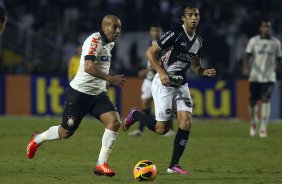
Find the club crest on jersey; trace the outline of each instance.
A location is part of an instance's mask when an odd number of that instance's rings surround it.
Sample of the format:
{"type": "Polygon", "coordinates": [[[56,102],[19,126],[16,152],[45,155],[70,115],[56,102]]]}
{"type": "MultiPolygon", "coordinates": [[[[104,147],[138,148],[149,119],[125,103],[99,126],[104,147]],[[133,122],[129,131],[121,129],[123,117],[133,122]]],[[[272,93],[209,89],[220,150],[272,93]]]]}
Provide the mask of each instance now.
{"type": "Polygon", "coordinates": [[[192,46],[189,51],[191,53],[197,54],[197,53],[200,48],[200,44],[197,38],[196,40],[192,46]]]}
{"type": "Polygon", "coordinates": [[[75,120],[73,116],[68,116],[68,120],[67,123],[70,127],[74,126],[74,122],[75,124],[74,120],[75,120]]]}

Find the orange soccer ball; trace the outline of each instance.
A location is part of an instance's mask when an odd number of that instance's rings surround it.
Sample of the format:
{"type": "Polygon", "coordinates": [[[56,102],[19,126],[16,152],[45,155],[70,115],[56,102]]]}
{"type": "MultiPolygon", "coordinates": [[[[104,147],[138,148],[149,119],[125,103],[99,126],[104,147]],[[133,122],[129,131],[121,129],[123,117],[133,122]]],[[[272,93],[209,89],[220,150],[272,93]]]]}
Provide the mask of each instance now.
{"type": "Polygon", "coordinates": [[[157,169],[154,163],[149,160],[141,160],[143,161],[139,161],[135,166],[133,171],[134,177],[136,180],[141,181],[152,181],[156,178],[157,174],[157,169]]]}

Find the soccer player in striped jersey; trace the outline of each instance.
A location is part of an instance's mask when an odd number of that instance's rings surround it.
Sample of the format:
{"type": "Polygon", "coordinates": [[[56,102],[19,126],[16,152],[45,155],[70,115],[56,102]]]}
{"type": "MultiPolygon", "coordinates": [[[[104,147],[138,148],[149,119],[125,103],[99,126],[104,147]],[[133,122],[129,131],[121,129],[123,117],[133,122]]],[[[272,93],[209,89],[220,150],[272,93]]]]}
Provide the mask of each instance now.
{"type": "Polygon", "coordinates": [[[202,38],[195,32],[200,19],[199,8],[193,4],[186,4],[180,8],[177,15],[179,20],[183,24],[179,28],[168,32],[152,46],[147,51],[147,56],[154,69],[157,73],[154,78],[152,84],[152,91],[155,107],[155,117],[151,116],[147,116],[140,112],[136,108],[132,108],[122,125],[124,131],[127,131],[136,121],[140,121],[148,127],[153,132],[163,135],[169,130],[167,124],[171,122],[174,115],[176,115],[179,127],[175,137],[172,157],[166,173],[190,174],[190,172],[179,166],[179,161],[183,153],[188,142],[192,120],[192,116],[193,102],[189,91],[186,74],[186,71],[191,67],[192,71],[200,75],[210,77],[214,77],[216,73],[215,69],[205,69],[200,65],[202,54],[202,38]],[[166,51],[161,60],[161,65],[156,56],[156,54],[162,51],[166,51]]]}

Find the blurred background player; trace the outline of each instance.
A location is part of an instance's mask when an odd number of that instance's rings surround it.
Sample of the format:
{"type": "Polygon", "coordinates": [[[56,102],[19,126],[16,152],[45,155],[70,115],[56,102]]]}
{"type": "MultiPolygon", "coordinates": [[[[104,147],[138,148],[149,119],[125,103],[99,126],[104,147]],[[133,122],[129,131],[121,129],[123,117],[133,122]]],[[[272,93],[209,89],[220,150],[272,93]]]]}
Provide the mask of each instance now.
{"type": "Polygon", "coordinates": [[[108,74],[111,61],[111,51],[113,48],[121,30],[121,22],[115,15],[108,15],[103,18],[100,31],[92,34],[84,41],[79,69],[75,77],[71,82],[66,94],[66,99],[64,107],[63,118],[62,122],[60,126],[53,126],[44,132],[42,133],[35,132],[32,137],[26,149],[28,158],[32,159],[41,144],[47,141],[66,139],[73,135],[75,131],[79,126],[82,119],[88,113],[100,120],[106,126],[102,139],[102,145],[98,159],[97,165],[94,169],[94,174],[99,175],[113,176],[117,173],[109,167],[107,163],[107,160],[114,146],[117,136],[117,132],[120,126],[120,118],[116,108],[109,99],[106,92],[106,81],[121,87],[125,84],[125,79],[120,75],[112,76],[108,74]]]}
{"type": "Polygon", "coordinates": [[[6,10],[2,7],[0,5],[0,35],[2,35],[5,29],[6,25],[8,19],[6,10]]]}
{"type": "Polygon", "coordinates": [[[263,138],[267,137],[267,126],[269,121],[270,113],[271,115],[270,99],[276,79],[276,61],[280,60],[279,64],[281,64],[282,53],[281,52],[281,42],[275,37],[271,35],[272,31],[272,23],[270,19],[263,19],[260,23],[260,34],[255,36],[250,39],[246,48],[246,52],[243,63],[243,71],[244,75],[249,76],[249,111],[251,119],[250,136],[255,136],[259,127],[259,136],[263,138]],[[249,68],[249,61],[251,56],[253,56],[253,62],[251,66],[251,71],[249,68]]]}
{"type": "Polygon", "coordinates": [[[82,45],[78,45],[76,49],[76,53],[72,56],[68,64],[68,78],[70,82],[75,76],[78,70],[80,62],[80,58],[82,50],[82,45]]]}
{"type": "MultiPolygon", "coordinates": [[[[152,93],[151,89],[152,81],[156,73],[153,69],[149,61],[147,61],[147,68],[143,69],[138,72],[138,76],[141,78],[144,78],[141,89],[141,110],[144,114],[149,115],[151,114],[151,106],[153,98],[152,97],[152,93]]],[[[152,24],[150,27],[149,34],[151,38],[149,42],[149,47],[156,43],[161,37],[163,33],[163,31],[160,25],[156,24],[152,24]]],[[[129,135],[134,136],[139,136],[143,135],[144,130],[144,126],[140,121],[138,129],[134,130],[131,132],[129,132],[129,135]]],[[[171,136],[175,134],[174,130],[172,128],[172,123],[170,123],[170,130],[163,136],[171,136]]],[[[160,58],[160,54],[158,54],[158,58],[160,58]]]]}
{"type": "Polygon", "coordinates": [[[122,126],[124,131],[127,131],[135,121],[140,121],[152,131],[158,134],[164,135],[168,130],[168,122],[172,122],[172,117],[176,114],[179,126],[179,128],[175,137],[172,157],[166,173],[191,174],[190,172],[184,169],[179,166],[179,161],[185,149],[189,137],[192,120],[192,116],[193,102],[189,91],[186,74],[187,70],[191,67],[192,71],[200,75],[210,77],[214,77],[217,72],[213,69],[205,69],[201,67],[200,63],[202,55],[202,38],[196,34],[196,29],[200,19],[199,8],[193,4],[186,4],[178,10],[177,17],[182,24],[179,28],[168,32],[152,46],[147,50],[146,54],[152,66],[157,72],[152,83],[152,91],[155,107],[155,117],[146,115],[142,113],[135,108],[131,109],[122,126]],[[156,55],[163,50],[166,50],[161,59],[161,66],[156,55]]]}

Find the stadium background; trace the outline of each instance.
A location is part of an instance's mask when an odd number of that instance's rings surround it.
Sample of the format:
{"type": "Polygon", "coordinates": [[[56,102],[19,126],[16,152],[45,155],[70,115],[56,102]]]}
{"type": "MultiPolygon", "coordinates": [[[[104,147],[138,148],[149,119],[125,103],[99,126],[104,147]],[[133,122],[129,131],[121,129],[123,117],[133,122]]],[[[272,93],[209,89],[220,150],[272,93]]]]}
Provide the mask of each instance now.
{"type": "MultiPolygon", "coordinates": [[[[111,74],[124,74],[128,77],[124,90],[111,86],[109,87],[108,94],[119,109],[123,116],[131,106],[140,105],[140,90],[142,79],[137,78],[137,71],[146,65],[145,51],[149,41],[148,30],[151,23],[159,23],[166,31],[176,25],[175,11],[180,4],[187,1],[177,0],[23,0],[0,0],[0,5],[6,8],[9,13],[8,27],[0,39],[0,184],[28,184],[39,183],[43,184],[98,183],[113,183],[134,184],[132,169],[137,162],[144,159],[152,160],[157,166],[159,173],[154,183],[161,184],[224,184],[228,183],[249,184],[282,184],[281,109],[281,89],[280,82],[276,83],[272,99],[272,120],[269,126],[269,138],[249,137],[249,126],[247,110],[248,98],[248,84],[246,79],[242,77],[242,59],[247,40],[258,32],[258,20],[265,15],[272,17],[274,24],[274,35],[282,40],[282,0],[197,0],[201,11],[201,21],[197,30],[204,39],[204,66],[216,67],[218,76],[214,79],[203,79],[188,71],[189,84],[194,102],[194,115],[202,118],[194,118],[188,145],[180,164],[194,174],[184,176],[165,174],[170,159],[174,137],[157,136],[151,132],[146,130],[143,137],[130,137],[120,129],[114,151],[109,160],[110,164],[117,172],[116,177],[110,178],[92,176],[92,170],[100,150],[101,137],[105,127],[92,117],[86,117],[70,140],[56,141],[42,146],[34,159],[26,159],[26,146],[32,132],[36,130],[41,132],[60,123],[65,91],[68,84],[67,72],[69,59],[76,53],[76,49],[86,36],[99,29],[101,19],[105,14],[114,13],[120,17],[123,25],[123,31],[114,50],[111,74]]],[[[136,123],[132,129],[138,128],[136,123]]]]}
{"type": "MultiPolygon", "coordinates": [[[[68,60],[76,53],[76,49],[83,41],[85,37],[95,31],[99,30],[101,18],[108,13],[114,13],[120,17],[123,25],[123,31],[113,52],[111,74],[125,74],[129,79],[127,84],[123,90],[113,87],[109,87],[109,94],[123,116],[130,107],[140,105],[140,89],[142,80],[136,77],[139,70],[146,66],[145,52],[149,38],[148,31],[150,24],[159,23],[165,31],[177,25],[175,14],[177,7],[185,1],[175,0],[100,0],[79,2],[75,0],[1,0],[0,5],[4,6],[9,13],[9,21],[5,32],[1,39],[0,62],[0,79],[1,83],[0,92],[0,113],[6,115],[56,115],[61,114],[64,100],[64,92],[68,84],[67,77],[68,60]]],[[[204,38],[204,66],[217,68],[217,76],[215,80],[205,79],[200,78],[189,71],[188,76],[195,107],[194,115],[198,117],[227,117],[247,119],[248,84],[242,75],[242,59],[248,38],[258,33],[258,22],[262,16],[270,16],[274,23],[274,35],[282,39],[282,28],[281,15],[282,1],[277,0],[269,1],[262,0],[256,1],[251,0],[233,1],[220,0],[216,1],[207,0],[198,2],[201,10],[201,20],[198,30],[199,34],[204,38]]],[[[281,88],[279,81],[275,87],[274,93],[272,97],[272,119],[281,118],[281,88]]]]}

